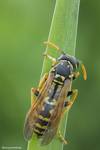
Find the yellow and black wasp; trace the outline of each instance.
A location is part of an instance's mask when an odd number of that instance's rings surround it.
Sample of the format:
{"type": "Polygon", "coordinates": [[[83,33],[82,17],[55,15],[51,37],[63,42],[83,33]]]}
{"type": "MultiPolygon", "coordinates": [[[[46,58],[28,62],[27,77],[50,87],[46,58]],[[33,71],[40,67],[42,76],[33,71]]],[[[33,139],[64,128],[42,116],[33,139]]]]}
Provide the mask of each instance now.
{"type": "Polygon", "coordinates": [[[71,89],[71,85],[72,81],[78,77],[80,73],[76,70],[81,66],[84,80],[86,80],[87,76],[85,68],[83,64],[78,60],[74,57],[66,54],[62,51],[59,48],[59,47],[54,44],[50,42],[45,42],[45,44],[47,44],[55,48],[61,52],[61,53],[60,57],[56,59],[51,56],[47,54],[44,55],[51,60],[53,65],[50,70],[49,73],[44,74],[43,78],[41,80],[38,89],[32,88],[32,95],[33,103],[26,116],[24,127],[24,135],[26,140],[27,140],[31,139],[32,135],[36,133],[37,137],[41,139],[41,143],[42,145],[46,145],[50,143],[58,131],[60,139],[66,144],[67,142],[63,137],[58,130],[59,125],[61,118],[62,115],[64,111],[70,109],[76,98],[78,93],[78,89],[72,90],[71,89]],[[68,98],[70,95],[70,99],[68,98]]]}

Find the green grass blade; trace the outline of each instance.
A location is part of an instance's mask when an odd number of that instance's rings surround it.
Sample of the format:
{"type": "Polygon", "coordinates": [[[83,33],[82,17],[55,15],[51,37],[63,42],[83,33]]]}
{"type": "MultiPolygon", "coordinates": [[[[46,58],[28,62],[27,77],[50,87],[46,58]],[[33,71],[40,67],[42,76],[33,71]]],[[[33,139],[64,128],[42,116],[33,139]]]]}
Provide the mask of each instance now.
{"type": "MultiPolygon", "coordinates": [[[[54,43],[60,47],[63,50],[67,53],[73,55],[75,55],[75,53],[76,40],[77,32],[78,16],[79,10],[79,6],[80,0],[56,0],[55,8],[52,21],[49,35],[48,40],[54,43]]],[[[63,148],[63,144],[56,138],[54,138],[54,139],[49,145],[45,146],[40,146],[37,138],[34,136],[28,143],[28,149],[26,150],[52,150],[62,150],[63,148]]],[[[66,127],[67,123],[68,111],[64,116],[62,120],[60,126],[62,134],[65,135],[66,127]]],[[[43,75],[44,73],[49,71],[51,67],[51,61],[45,58],[44,61],[43,65],[42,74],[43,75]]],[[[55,49],[47,47],[46,50],[50,55],[57,58],[59,55],[59,54],[55,49]]]]}

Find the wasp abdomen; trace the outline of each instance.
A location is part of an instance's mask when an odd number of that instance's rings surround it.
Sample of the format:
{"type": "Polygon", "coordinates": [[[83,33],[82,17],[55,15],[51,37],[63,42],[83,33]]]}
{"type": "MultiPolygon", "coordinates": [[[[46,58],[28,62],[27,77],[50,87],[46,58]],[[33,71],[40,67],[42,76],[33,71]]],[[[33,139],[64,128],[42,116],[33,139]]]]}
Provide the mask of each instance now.
{"type": "Polygon", "coordinates": [[[47,117],[45,120],[45,117],[44,119],[42,115],[40,118],[40,114],[36,121],[34,127],[34,131],[37,135],[38,136],[42,136],[47,127],[48,122],[47,117]]]}
{"type": "Polygon", "coordinates": [[[38,116],[35,123],[34,127],[34,131],[38,136],[42,136],[45,131],[47,128],[47,126],[50,120],[51,114],[52,111],[55,105],[55,101],[50,101],[50,98],[48,97],[46,97],[44,101],[44,104],[41,111],[38,113],[38,116]]]}
{"type": "Polygon", "coordinates": [[[42,136],[47,128],[48,127],[48,123],[50,123],[50,119],[55,107],[57,103],[57,100],[56,100],[58,96],[61,89],[61,85],[60,85],[53,83],[52,88],[49,90],[48,95],[49,96],[45,97],[44,102],[41,109],[37,114],[37,118],[35,122],[34,128],[34,132],[38,135],[36,136],[42,136]]]}

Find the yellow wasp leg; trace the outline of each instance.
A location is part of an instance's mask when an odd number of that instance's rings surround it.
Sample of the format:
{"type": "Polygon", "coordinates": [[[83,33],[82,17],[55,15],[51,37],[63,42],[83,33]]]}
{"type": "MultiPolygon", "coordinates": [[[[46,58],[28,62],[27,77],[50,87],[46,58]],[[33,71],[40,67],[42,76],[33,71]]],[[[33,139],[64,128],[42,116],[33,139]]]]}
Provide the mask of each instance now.
{"type": "Polygon", "coordinates": [[[67,107],[66,105],[67,109],[70,109],[75,101],[78,94],[78,90],[76,89],[72,91],[72,93],[70,101],[69,100],[67,107]]]}
{"type": "Polygon", "coordinates": [[[80,74],[79,72],[74,72],[74,79],[78,78],[80,74]]]}
{"type": "Polygon", "coordinates": [[[48,77],[48,73],[45,73],[41,80],[40,81],[38,88],[39,92],[41,90],[48,77]]]}
{"type": "MultiPolygon", "coordinates": [[[[72,106],[74,102],[75,101],[78,94],[78,90],[76,89],[72,91],[71,97],[70,101],[67,101],[67,104],[64,109],[62,113],[62,116],[64,112],[69,110],[72,106]]],[[[65,140],[65,139],[61,133],[62,132],[58,131],[58,136],[61,141],[65,144],[68,144],[67,140],[65,140]]]]}
{"type": "Polygon", "coordinates": [[[37,89],[35,88],[31,88],[31,102],[34,102],[35,101],[37,96],[36,97],[35,93],[37,89]]]}
{"type": "Polygon", "coordinates": [[[44,57],[45,55],[48,59],[52,61],[52,65],[58,64],[57,63],[57,62],[56,58],[53,57],[46,53],[44,53],[44,57]]]}
{"type": "Polygon", "coordinates": [[[64,112],[70,109],[75,101],[77,97],[78,93],[78,90],[77,89],[73,90],[72,89],[72,93],[71,96],[70,101],[65,102],[67,103],[64,109],[64,112]]]}
{"type": "Polygon", "coordinates": [[[73,80],[79,77],[80,73],[79,72],[75,72],[70,75],[68,76],[71,78],[73,78],[73,80]]]}
{"type": "Polygon", "coordinates": [[[59,135],[57,135],[61,142],[62,140],[63,144],[68,144],[67,140],[64,138],[59,129],[57,134],[59,135]]]}
{"type": "Polygon", "coordinates": [[[41,80],[40,81],[38,89],[37,88],[33,88],[32,86],[31,91],[31,102],[35,101],[39,93],[42,88],[43,84],[44,84],[48,77],[48,73],[45,73],[41,80]]]}
{"type": "Polygon", "coordinates": [[[52,47],[53,48],[54,48],[61,53],[64,54],[64,53],[58,46],[53,43],[49,41],[45,41],[44,44],[45,44],[52,47]]]}

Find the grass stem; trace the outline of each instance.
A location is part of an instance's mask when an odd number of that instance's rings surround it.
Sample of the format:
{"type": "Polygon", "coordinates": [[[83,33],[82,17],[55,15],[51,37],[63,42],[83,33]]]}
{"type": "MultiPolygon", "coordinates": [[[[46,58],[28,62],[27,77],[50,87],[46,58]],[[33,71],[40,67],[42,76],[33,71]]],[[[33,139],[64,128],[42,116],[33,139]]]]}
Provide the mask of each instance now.
{"type": "MultiPolygon", "coordinates": [[[[67,53],[71,55],[75,55],[76,38],[77,34],[78,17],[79,11],[79,6],[80,0],[56,0],[56,2],[53,16],[50,30],[48,40],[49,41],[53,42],[55,44],[67,53]]],[[[63,144],[56,138],[48,145],[43,147],[39,145],[38,139],[35,137],[33,137],[28,143],[28,148],[27,150],[63,150],[63,144]]],[[[64,116],[60,125],[61,131],[62,134],[65,135],[67,122],[68,115],[68,111],[64,116]]],[[[42,75],[46,72],[48,72],[49,71],[51,67],[51,61],[45,58],[44,59],[42,71],[42,75]]],[[[59,53],[54,49],[47,46],[46,51],[48,53],[52,56],[56,58],[59,56],[59,53]]]]}

